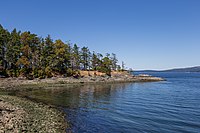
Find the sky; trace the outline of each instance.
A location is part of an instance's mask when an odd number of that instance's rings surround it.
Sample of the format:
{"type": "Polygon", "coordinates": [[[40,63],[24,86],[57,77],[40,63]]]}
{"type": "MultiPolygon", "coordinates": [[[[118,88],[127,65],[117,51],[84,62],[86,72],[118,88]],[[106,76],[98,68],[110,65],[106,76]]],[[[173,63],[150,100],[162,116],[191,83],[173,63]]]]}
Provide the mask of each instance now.
{"type": "Polygon", "coordinates": [[[200,0],[6,0],[1,1],[0,16],[0,23],[2,26],[10,31],[15,28],[22,31],[30,31],[37,34],[39,36],[46,37],[49,33],[54,40],[61,39],[66,42],[77,43],[80,47],[87,46],[92,51],[103,53],[116,53],[120,64],[123,60],[127,68],[131,68],[135,70],[162,70],[172,68],[195,66],[200,65],[200,0]]]}

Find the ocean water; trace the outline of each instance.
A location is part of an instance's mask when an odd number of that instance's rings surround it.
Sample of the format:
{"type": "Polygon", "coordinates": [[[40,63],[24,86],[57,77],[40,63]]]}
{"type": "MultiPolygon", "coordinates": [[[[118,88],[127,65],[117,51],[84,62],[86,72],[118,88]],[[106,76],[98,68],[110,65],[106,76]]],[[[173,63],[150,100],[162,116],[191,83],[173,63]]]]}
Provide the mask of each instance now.
{"type": "Polygon", "coordinates": [[[80,87],[81,92],[78,96],[78,107],[72,108],[65,108],[65,110],[68,115],[69,120],[72,122],[72,128],[74,132],[86,132],[91,133],[95,132],[106,133],[142,133],[188,133],[200,133],[200,73],[147,73],[149,74],[166,78],[167,81],[159,82],[142,83],[122,84],[102,86],[87,86],[82,91],[80,87]]]}
{"type": "Polygon", "coordinates": [[[166,73],[149,73],[148,74],[165,78],[167,81],[156,82],[140,83],[114,84],[89,85],[77,86],[71,86],[61,85],[56,87],[54,86],[50,86],[45,89],[29,89],[25,91],[17,91],[15,95],[25,96],[36,100],[55,105],[66,113],[66,120],[70,122],[71,128],[65,130],[71,130],[76,133],[118,133],[200,133],[200,73],[166,73]]]}

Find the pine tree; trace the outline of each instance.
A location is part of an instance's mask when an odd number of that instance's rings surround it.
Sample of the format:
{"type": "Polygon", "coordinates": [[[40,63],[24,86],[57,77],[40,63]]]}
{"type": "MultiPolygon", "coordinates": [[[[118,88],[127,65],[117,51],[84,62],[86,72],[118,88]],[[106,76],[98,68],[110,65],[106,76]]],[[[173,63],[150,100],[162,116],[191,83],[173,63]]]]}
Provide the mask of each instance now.
{"type": "Polygon", "coordinates": [[[11,76],[16,76],[14,77],[18,76],[18,68],[16,64],[20,56],[20,47],[21,49],[20,43],[21,45],[20,40],[20,30],[18,33],[16,29],[14,29],[11,33],[9,41],[7,46],[6,55],[6,59],[8,63],[8,68],[9,68],[11,72],[10,71],[11,76]]]}
{"type": "MultiPolygon", "coordinates": [[[[90,67],[95,71],[105,72],[107,75],[111,75],[111,70],[115,70],[118,68],[116,54],[111,55],[107,53],[105,57],[100,53],[94,53],[96,52],[91,53],[88,47],[82,47],[79,51],[79,48],[75,43],[72,48],[70,43],[65,44],[62,40],[59,39],[54,42],[49,35],[45,38],[39,37],[37,35],[30,32],[21,32],[14,29],[11,33],[0,25],[0,75],[17,76],[21,75],[30,78],[40,78],[51,77],[55,74],[67,75],[68,76],[77,75],[77,71],[81,69],[86,70],[90,70],[90,67]]],[[[122,63],[122,69],[124,69],[124,63],[122,63]]]]}
{"type": "Polygon", "coordinates": [[[83,69],[86,70],[87,70],[88,66],[89,66],[90,52],[88,48],[89,47],[83,47],[81,50],[81,64],[83,65],[83,69]]]}
{"type": "Polygon", "coordinates": [[[75,43],[72,49],[71,58],[72,63],[71,61],[72,65],[72,70],[78,70],[80,67],[80,55],[79,48],[75,43]]]}
{"type": "Polygon", "coordinates": [[[109,58],[109,56],[107,56],[102,59],[103,63],[103,66],[101,66],[101,72],[105,72],[108,76],[111,76],[111,68],[112,62],[109,58]]]}
{"type": "Polygon", "coordinates": [[[97,56],[93,50],[93,52],[91,62],[92,69],[95,71],[97,70],[97,65],[98,67],[99,60],[97,56]]]}
{"type": "Polygon", "coordinates": [[[17,60],[17,65],[21,68],[23,69],[21,71],[24,76],[28,77],[31,75],[29,75],[33,68],[34,69],[38,69],[34,67],[37,67],[36,64],[34,57],[35,54],[36,56],[36,53],[35,53],[38,47],[39,41],[39,39],[36,34],[32,34],[29,32],[23,32],[21,35],[21,51],[20,55],[21,55],[18,61],[17,60]]]}
{"type": "Polygon", "coordinates": [[[57,71],[61,73],[67,72],[66,71],[69,66],[69,64],[70,56],[68,52],[69,51],[69,47],[66,43],[65,45],[61,40],[56,40],[55,43],[55,50],[54,61],[54,65],[57,71]]]}
{"type": "Polygon", "coordinates": [[[117,64],[118,60],[117,59],[116,54],[112,53],[111,62],[112,60],[112,70],[116,70],[117,68],[117,64]]]}
{"type": "Polygon", "coordinates": [[[1,73],[5,73],[5,72],[7,68],[6,54],[6,50],[10,37],[10,33],[6,30],[3,28],[4,27],[0,25],[0,64],[2,71],[1,73]]]}
{"type": "Polygon", "coordinates": [[[122,63],[122,68],[121,66],[123,72],[125,69],[125,64],[123,60],[122,63]]]}

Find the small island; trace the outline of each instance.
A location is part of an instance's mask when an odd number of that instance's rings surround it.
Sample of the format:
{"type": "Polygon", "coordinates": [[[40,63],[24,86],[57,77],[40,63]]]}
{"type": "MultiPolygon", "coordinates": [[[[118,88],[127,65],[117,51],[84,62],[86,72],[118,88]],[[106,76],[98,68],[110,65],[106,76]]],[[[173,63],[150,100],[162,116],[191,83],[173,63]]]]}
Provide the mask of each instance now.
{"type": "MultiPolygon", "coordinates": [[[[88,47],[84,47],[80,48],[77,44],[73,44],[69,42],[65,43],[59,39],[53,41],[49,34],[46,38],[39,37],[39,36],[28,31],[22,32],[15,29],[10,32],[0,25],[0,90],[14,90],[19,86],[24,85],[57,84],[87,84],[114,83],[137,82],[142,82],[163,81],[164,79],[147,75],[133,75],[130,71],[126,71],[124,62],[120,65],[118,64],[118,60],[115,53],[104,55],[95,51],[91,52],[88,47]]],[[[42,103],[37,103],[28,99],[11,96],[4,94],[0,94],[0,132],[36,132],[40,131],[45,132],[65,132],[67,125],[61,112],[49,105],[45,105],[42,103]]]]}

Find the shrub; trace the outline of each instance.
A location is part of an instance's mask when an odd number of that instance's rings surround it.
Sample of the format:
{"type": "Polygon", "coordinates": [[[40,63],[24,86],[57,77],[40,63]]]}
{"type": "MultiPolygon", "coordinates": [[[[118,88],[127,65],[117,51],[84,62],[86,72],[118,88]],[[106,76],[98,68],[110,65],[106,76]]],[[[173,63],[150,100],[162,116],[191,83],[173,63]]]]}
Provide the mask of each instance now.
{"type": "Polygon", "coordinates": [[[38,70],[38,77],[41,79],[45,78],[45,72],[42,70],[38,70]]]}
{"type": "Polygon", "coordinates": [[[45,68],[45,74],[47,78],[48,78],[52,77],[52,70],[49,66],[45,68]]]}
{"type": "Polygon", "coordinates": [[[67,75],[68,77],[73,76],[74,72],[71,68],[68,68],[67,71],[67,75]]]}

